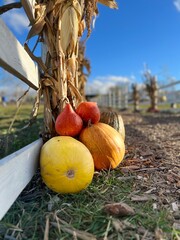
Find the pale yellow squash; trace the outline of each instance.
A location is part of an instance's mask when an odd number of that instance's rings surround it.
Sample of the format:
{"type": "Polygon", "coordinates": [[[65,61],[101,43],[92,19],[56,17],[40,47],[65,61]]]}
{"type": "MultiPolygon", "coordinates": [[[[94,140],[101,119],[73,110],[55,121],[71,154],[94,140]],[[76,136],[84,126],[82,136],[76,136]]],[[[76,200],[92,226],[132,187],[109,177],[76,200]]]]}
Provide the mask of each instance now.
{"type": "Polygon", "coordinates": [[[77,140],[71,137],[67,136],[58,136],[52,138],[44,144],[41,150],[40,159],[40,163],[41,175],[44,182],[50,189],[56,192],[61,193],[76,193],[86,188],[91,182],[93,178],[94,172],[94,164],[92,156],[90,152],[84,144],[77,140]]]}

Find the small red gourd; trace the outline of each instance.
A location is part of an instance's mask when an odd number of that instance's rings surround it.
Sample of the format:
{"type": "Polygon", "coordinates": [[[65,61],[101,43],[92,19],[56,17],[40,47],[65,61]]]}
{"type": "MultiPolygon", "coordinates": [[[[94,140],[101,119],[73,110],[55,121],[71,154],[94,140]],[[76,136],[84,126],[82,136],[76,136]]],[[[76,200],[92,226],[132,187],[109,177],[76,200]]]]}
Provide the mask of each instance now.
{"type": "Polygon", "coordinates": [[[76,113],[82,118],[83,122],[87,124],[89,121],[93,124],[99,122],[100,118],[100,111],[96,102],[81,102],[78,106],[76,110],[76,113]]]}
{"type": "Polygon", "coordinates": [[[80,134],[79,138],[82,143],[88,148],[91,153],[93,157],[95,167],[97,170],[108,169],[113,169],[117,167],[123,159],[124,158],[125,150],[125,146],[124,141],[120,133],[118,132],[112,127],[107,124],[98,122],[99,123],[93,124],[83,129],[80,134]]]}
{"type": "Polygon", "coordinates": [[[83,126],[83,122],[80,116],[73,110],[72,106],[68,103],[67,103],[65,107],[61,113],[58,116],[55,123],[55,129],[58,134],[62,136],[69,136],[73,137],[77,136],[80,132],[83,126]]]}

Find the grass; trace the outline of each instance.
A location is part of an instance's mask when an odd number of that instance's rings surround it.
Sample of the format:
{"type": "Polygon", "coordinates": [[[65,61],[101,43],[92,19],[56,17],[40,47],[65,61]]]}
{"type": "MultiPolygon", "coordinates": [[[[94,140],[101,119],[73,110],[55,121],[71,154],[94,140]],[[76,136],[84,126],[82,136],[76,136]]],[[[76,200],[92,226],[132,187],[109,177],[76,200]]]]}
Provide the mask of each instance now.
{"type": "MultiPolygon", "coordinates": [[[[161,111],[173,111],[172,108],[171,108],[169,103],[162,103],[158,104],[158,109],[161,111]]],[[[139,105],[140,110],[145,111],[150,107],[150,105],[146,103],[140,103],[140,107],[139,105]]],[[[176,104],[177,108],[175,109],[180,109],[180,103],[178,103],[176,104]]],[[[133,108],[133,104],[129,104],[130,107],[133,108]]]]}
{"type": "MultiPolygon", "coordinates": [[[[133,178],[128,180],[118,180],[118,177],[124,176],[119,169],[107,172],[103,171],[95,174],[92,182],[88,188],[77,194],[62,195],[53,192],[46,187],[42,181],[40,176],[39,169],[32,180],[15,202],[0,223],[0,239],[26,239],[37,240],[44,239],[48,236],[50,240],[60,239],[93,239],[92,235],[98,239],[111,240],[129,240],[138,239],[138,235],[142,239],[155,239],[154,236],[155,229],[160,228],[164,233],[168,239],[178,239],[178,233],[172,229],[171,217],[166,209],[153,210],[153,200],[143,202],[131,202],[131,196],[136,190],[133,178]],[[117,202],[125,202],[135,210],[135,215],[132,216],[120,217],[111,216],[104,212],[103,208],[106,203],[114,203],[117,202]],[[149,238],[145,237],[147,233],[151,233],[149,238]],[[90,238],[87,233],[92,234],[90,238]],[[78,238],[74,235],[80,236],[78,238]]],[[[42,125],[42,108],[36,123],[29,128],[18,132],[28,121],[32,106],[24,105],[19,112],[13,126],[13,132],[9,134],[12,147],[8,147],[8,154],[37,139],[42,125]]],[[[1,139],[6,139],[8,128],[15,114],[16,110],[16,106],[9,106],[6,108],[0,108],[1,113],[1,139]]],[[[3,155],[2,149],[0,152],[3,155]]],[[[142,193],[138,192],[139,196],[142,193]]]]}
{"type": "Polygon", "coordinates": [[[42,113],[43,109],[41,105],[39,112],[36,123],[24,129],[23,128],[29,123],[31,111],[32,111],[32,106],[34,106],[29,104],[27,105],[23,105],[19,108],[16,107],[16,105],[9,105],[6,107],[0,106],[0,110],[1,114],[0,119],[0,158],[2,158],[11,153],[25,146],[30,143],[39,138],[40,133],[42,130],[43,121],[43,117],[42,113]],[[12,127],[10,127],[12,122],[14,122],[13,123],[12,127]]]}
{"type": "MultiPolygon", "coordinates": [[[[65,230],[63,232],[64,222],[68,223],[76,229],[88,232],[94,235],[99,239],[105,239],[104,237],[108,234],[108,239],[134,239],[138,228],[144,228],[153,233],[157,227],[161,228],[164,232],[171,232],[170,222],[168,219],[168,214],[167,210],[157,211],[152,210],[152,200],[145,203],[131,203],[130,196],[133,190],[133,180],[125,181],[117,181],[118,176],[122,176],[121,172],[117,169],[108,173],[105,172],[95,175],[92,184],[87,189],[77,194],[69,195],[62,195],[51,192],[46,186],[44,186],[40,179],[35,189],[38,198],[26,199],[26,190],[18,199],[6,215],[0,225],[0,231],[6,232],[8,228],[16,229],[17,224],[19,223],[18,227],[24,231],[21,234],[21,239],[32,239],[36,240],[43,239],[45,231],[46,221],[47,217],[49,217],[51,224],[50,223],[49,239],[73,239],[71,234],[65,230]],[[120,218],[120,219],[107,215],[103,210],[104,204],[113,202],[125,202],[135,209],[136,213],[134,216],[120,218]],[[128,227],[121,232],[116,230],[113,223],[120,221],[128,223],[128,227]],[[61,231],[58,230],[57,226],[58,220],[63,222],[61,231]],[[108,233],[107,233],[107,227],[109,224],[108,233]]],[[[31,183],[31,185],[36,183],[37,179],[37,175],[31,183]]],[[[19,233],[18,229],[15,234],[19,233]]]]}

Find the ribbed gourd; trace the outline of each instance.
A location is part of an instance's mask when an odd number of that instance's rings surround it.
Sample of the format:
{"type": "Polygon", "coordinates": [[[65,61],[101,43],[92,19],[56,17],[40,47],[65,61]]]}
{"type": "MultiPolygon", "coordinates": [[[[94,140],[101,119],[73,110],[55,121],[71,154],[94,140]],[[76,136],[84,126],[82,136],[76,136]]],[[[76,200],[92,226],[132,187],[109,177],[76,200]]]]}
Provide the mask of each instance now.
{"type": "Polygon", "coordinates": [[[125,140],[125,129],[123,120],[120,114],[116,114],[118,113],[114,111],[104,111],[102,112],[101,113],[100,122],[105,123],[109,125],[118,131],[122,136],[123,140],[125,140]]]}

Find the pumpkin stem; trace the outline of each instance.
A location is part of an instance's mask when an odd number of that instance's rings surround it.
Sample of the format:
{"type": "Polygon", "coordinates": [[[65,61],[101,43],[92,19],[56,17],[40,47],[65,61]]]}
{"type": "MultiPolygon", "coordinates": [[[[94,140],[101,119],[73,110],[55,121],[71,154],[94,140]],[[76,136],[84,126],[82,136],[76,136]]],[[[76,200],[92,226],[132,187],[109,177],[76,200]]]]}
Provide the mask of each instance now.
{"type": "Polygon", "coordinates": [[[87,126],[90,127],[92,126],[91,119],[89,119],[88,122],[87,126]]]}

